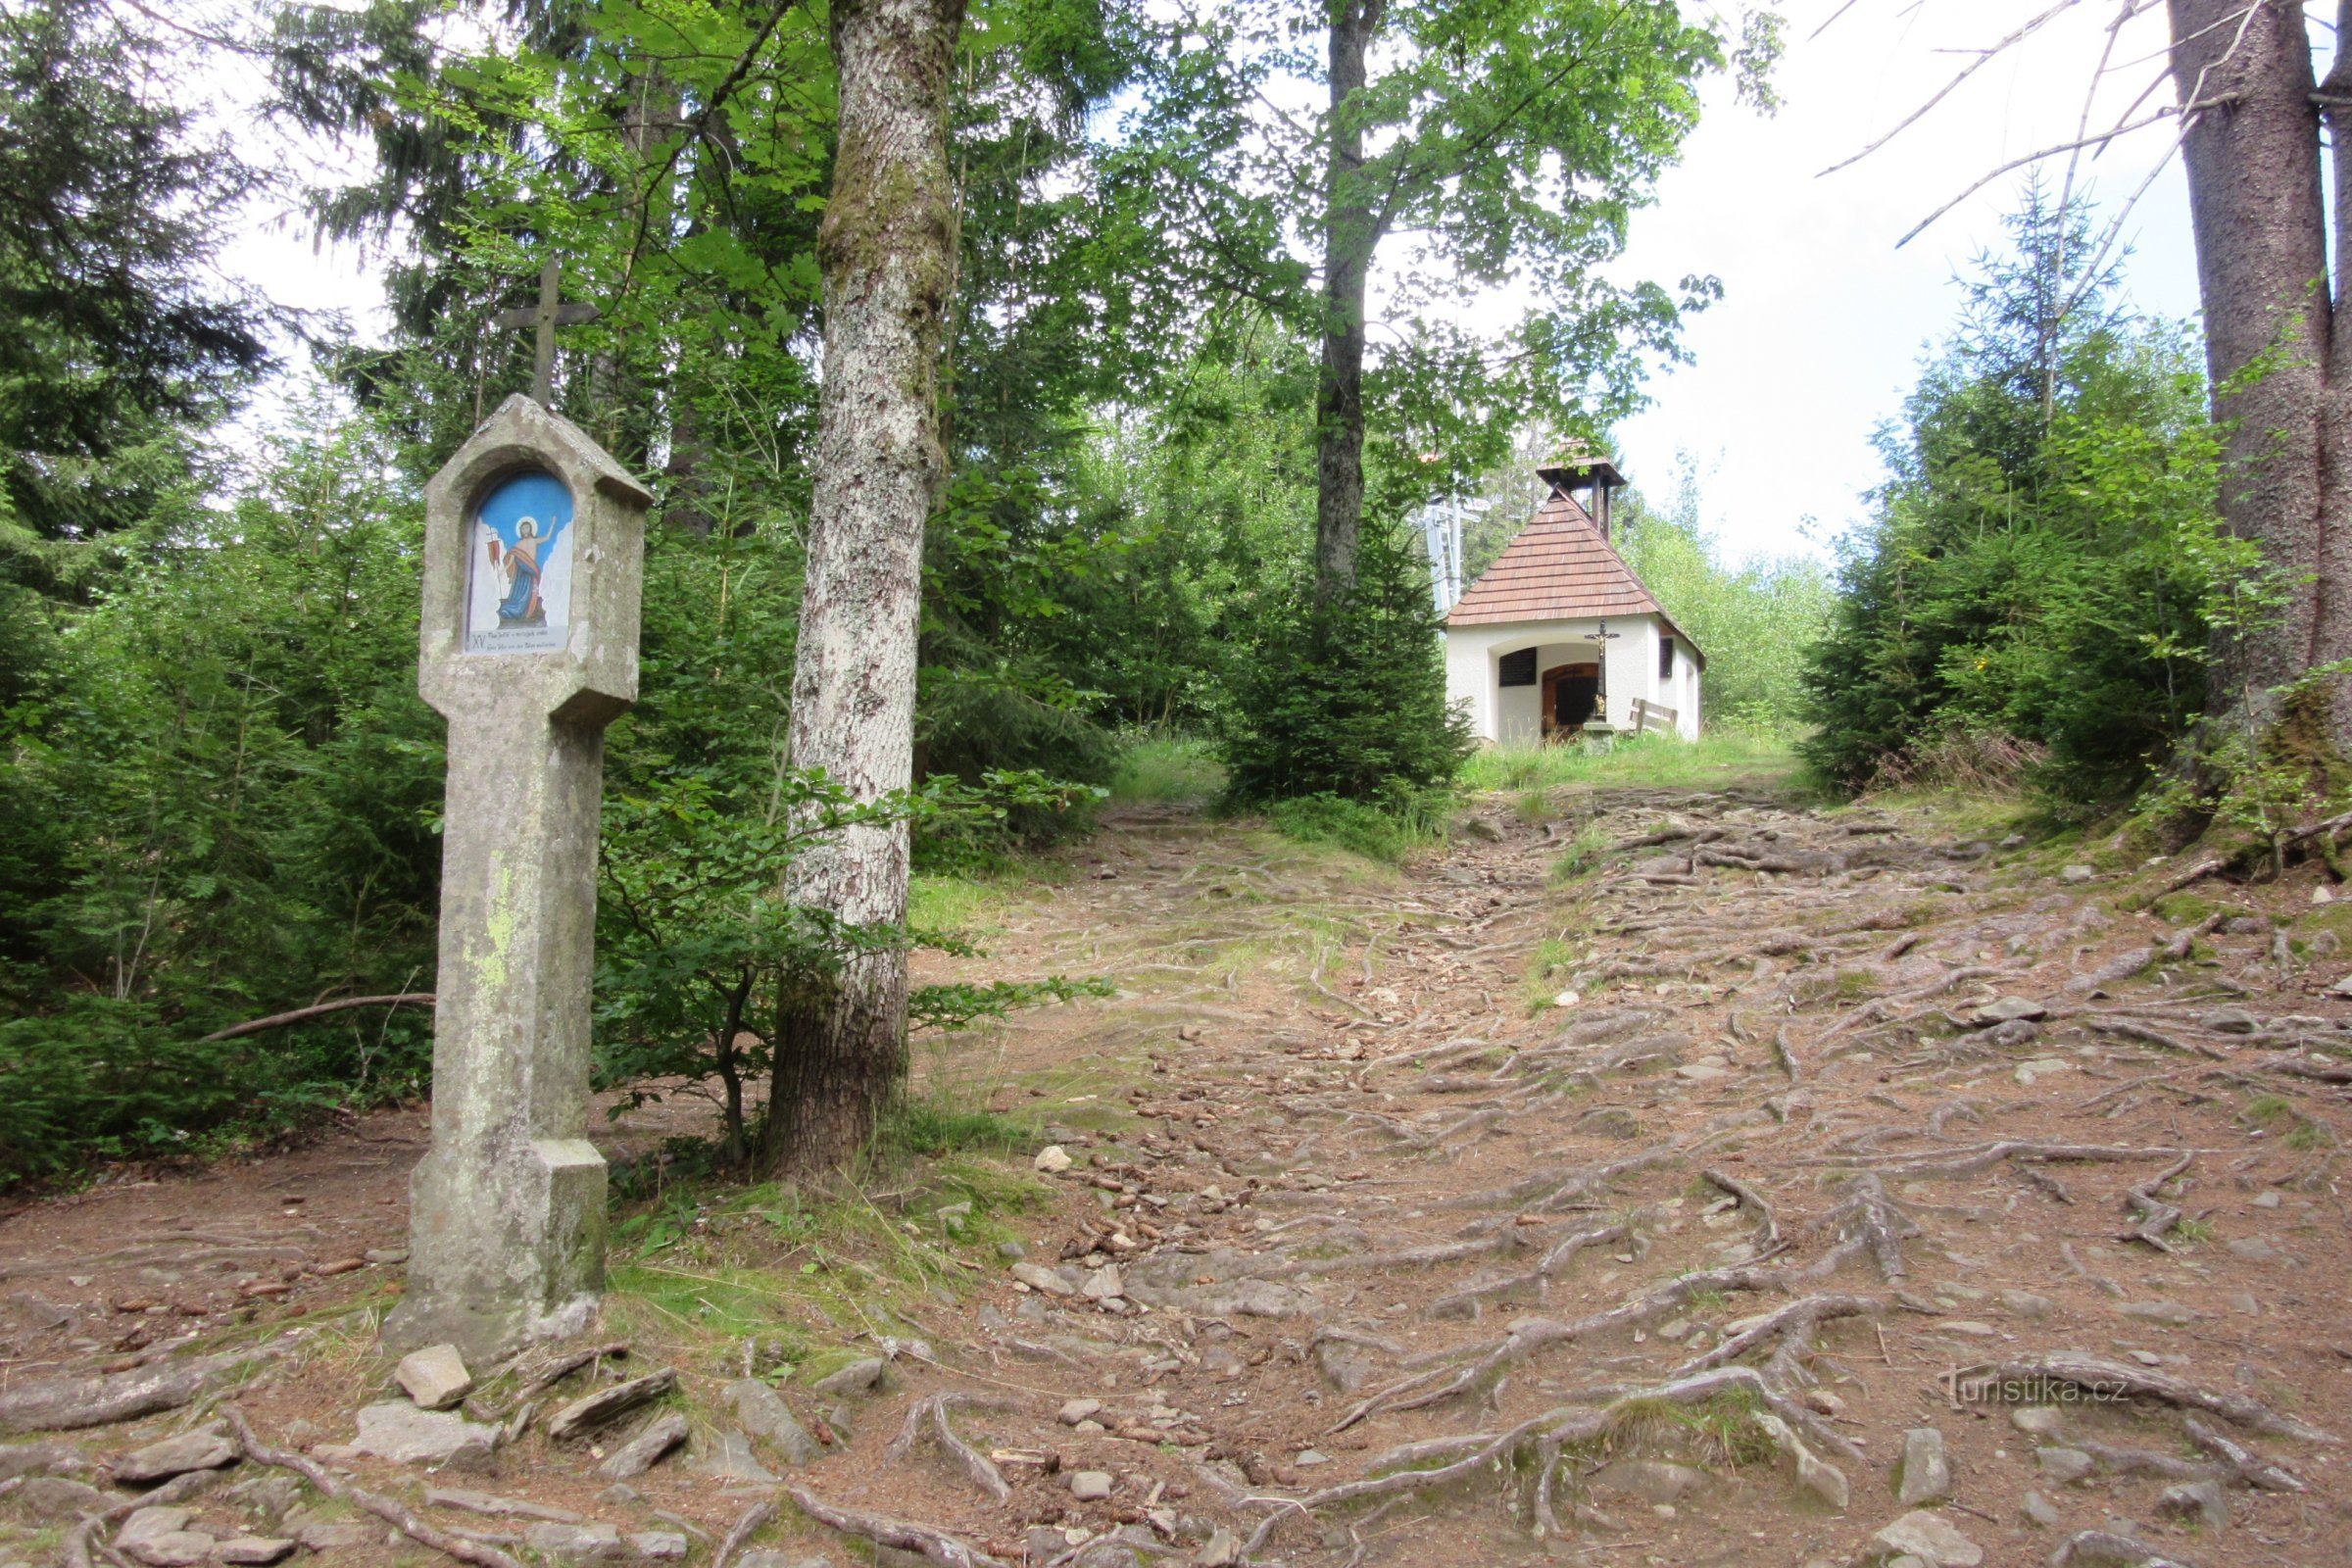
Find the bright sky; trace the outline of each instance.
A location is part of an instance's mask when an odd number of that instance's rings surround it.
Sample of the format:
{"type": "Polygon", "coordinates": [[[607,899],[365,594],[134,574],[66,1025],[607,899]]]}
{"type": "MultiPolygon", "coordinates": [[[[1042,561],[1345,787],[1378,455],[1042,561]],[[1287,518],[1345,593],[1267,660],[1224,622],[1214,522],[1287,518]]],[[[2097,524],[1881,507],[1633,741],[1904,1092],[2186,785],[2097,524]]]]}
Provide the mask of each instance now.
{"type": "MultiPolygon", "coordinates": [[[[2002,175],[1900,251],[1898,238],[1991,169],[2033,150],[2073,139],[2114,4],[2084,4],[1993,64],[1885,149],[1838,174],[1816,177],[1900,122],[1986,46],[2043,8],[2047,0],[1858,0],[1819,37],[1811,36],[1841,0],[1788,0],[1788,49],[1776,79],[1785,104],[1772,119],[1737,104],[1725,83],[1653,207],[1638,216],[1625,274],[1672,282],[1692,271],[1720,275],[1727,298],[1692,323],[1686,340],[1696,361],[1653,379],[1654,408],[1619,429],[1619,465],[1633,481],[1664,496],[1685,451],[1700,463],[1704,514],[1733,557],[1804,551],[1862,515],[1862,493],[1881,477],[1870,433],[1898,411],[1925,349],[1947,331],[1959,299],[1951,278],[1977,251],[1995,244],[2023,174],[2002,175]]],[[[383,330],[372,260],[348,247],[317,248],[296,214],[269,213],[225,259],[286,306],[346,310],[364,339],[383,330]]],[[[2123,232],[2133,251],[2126,285],[2142,311],[2184,318],[2197,303],[2184,185],[2175,159],[2139,201],[2123,232]]],[[[2161,71],[2165,21],[2158,7],[2123,32],[2091,126],[2112,125],[2161,71]]],[[[2081,167],[2105,217],[2134,192],[2173,144],[2169,125],[2141,131],[2081,167]]],[[[251,430],[277,407],[267,397],[242,422],[251,430]]],[[[226,99],[258,93],[259,83],[222,83],[226,99]]],[[[2171,102],[2166,84],[2147,107],[2171,102]]]]}
{"type": "MultiPolygon", "coordinates": [[[[1859,0],[1818,39],[1807,36],[1838,9],[1838,0],[1791,0],[1788,53],[1777,78],[1785,105],[1768,120],[1719,94],[1652,209],[1637,217],[1628,273],[1671,281],[1690,271],[1721,276],[1727,297],[1693,323],[1685,340],[1697,361],[1652,380],[1653,409],[1619,427],[1619,464],[1632,481],[1661,496],[1671,487],[1679,451],[1700,462],[1703,513],[1733,557],[1804,550],[1803,518],[1833,533],[1863,514],[1861,493],[1882,476],[1870,433],[1898,411],[1925,348],[1947,331],[1960,300],[1951,278],[1979,250],[1996,245],[2024,173],[2004,175],[1898,252],[1897,239],[1990,170],[2038,148],[2073,140],[2115,4],[2081,6],[2021,50],[1996,60],[1921,122],[1852,169],[1817,178],[1899,122],[1970,61],[1968,51],[1994,43],[2046,5],[2046,0],[1859,0]]],[[[2197,306],[2185,185],[2175,158],[2133,210],[2122,237],[2132,249],[2126,289],[2142,312],[2186,318],[2197,306]]],[[[2124,29],[2091,126],[2110,127],[2161,70],[2165,21],[2160,7],[2124,29]]],[[[2140,131],[2081,167],[2106,222],[2173,148],[2170,124],[2140,131]]],[[[2133,118],[2172,101],[2168,83],[2133,118]]]]}

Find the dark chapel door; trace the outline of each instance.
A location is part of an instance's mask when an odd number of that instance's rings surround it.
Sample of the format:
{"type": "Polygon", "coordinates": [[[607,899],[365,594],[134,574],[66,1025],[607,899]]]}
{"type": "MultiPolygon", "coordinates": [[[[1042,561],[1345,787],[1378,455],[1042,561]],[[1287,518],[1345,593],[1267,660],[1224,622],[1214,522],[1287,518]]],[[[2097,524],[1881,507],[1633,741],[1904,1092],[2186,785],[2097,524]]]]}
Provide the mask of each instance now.
{"type": "Polygon", "coordinates": [[[1596,663],[1580,663],[1555,666],[1543,674],[1541,693],[1544,736],[1546,741],[1574,736],[1594,716],[1598,692],[1598,667],[1596,663]]]}

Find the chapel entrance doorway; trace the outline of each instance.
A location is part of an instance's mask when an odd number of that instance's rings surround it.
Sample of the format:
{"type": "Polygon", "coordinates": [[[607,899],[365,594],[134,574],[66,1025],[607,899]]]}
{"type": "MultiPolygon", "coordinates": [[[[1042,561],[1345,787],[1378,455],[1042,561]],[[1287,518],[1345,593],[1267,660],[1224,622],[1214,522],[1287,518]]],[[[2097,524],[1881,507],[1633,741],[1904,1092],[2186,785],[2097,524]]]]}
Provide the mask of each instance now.
{"type": "Polygon", "coordinates": [[[1541,696],[1544,739],[1546,744],[1576,736],[1595,714],[1599,688],[1598,663],[1588,662],[1559,665],[1543,672],[1541,696]]]}

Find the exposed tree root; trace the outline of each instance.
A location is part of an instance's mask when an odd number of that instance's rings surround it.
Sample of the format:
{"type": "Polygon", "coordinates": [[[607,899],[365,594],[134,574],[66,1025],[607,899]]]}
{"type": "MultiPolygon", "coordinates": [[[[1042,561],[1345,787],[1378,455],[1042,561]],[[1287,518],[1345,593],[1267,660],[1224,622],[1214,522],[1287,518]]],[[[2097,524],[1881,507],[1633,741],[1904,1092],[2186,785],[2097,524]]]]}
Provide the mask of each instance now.
{"type": "Polygon", "coordinates": [[[1000,1410],[1018,1408],[1018,1401],[1004,1396],[942,1393],[917,1401],[909,1410],[902,1429],[886,1450],[892,1461],[905,1462],[927,1427],[933,1442],[946,1453],[968,1480],[999,1503],[1009,1499],[1012,1491],[989,1457],[964,1443],[954,1430],[950,1417],[954,1408],[982,1408],[1000,1410]]]}
{"type": "Polygon", "coordinates": [[[2191,1441],[2223,1461],[2238,1483],[2251,1489],[2286,1493],[2299,1493],[2306,1490],[2304,1484],[2290,1472],[2264,1459],[2192,1414],[2183,1416],[2184,1430],[2191,1441]]]}
{"type": "Polygon", "coordinates": [[[1953,1153],[1899,1156],[1869,1167],[1883,1176],[1909,1177],[1950,1177],[1975,1174],[2006,1161],[2117,1162],[2153,1157],[2177,1157],[2185,1152],[2178,1149],[2044,1143],[2007,1140],[1953,1153]]]}
{"type": "Polygon", "coordinates": [[[1469,1286],[1438,1298],[1425,1311],[1430,1316],[1474,1315],[1483,1306],[1517,1290],[1531,1288],[1564,1271],[1580,1251],[1593,1246],[1629,1240],[1635,1233],[1636,1220],[1624,1220],[1577,1231],[1553,1244],[1532,1270],[1500,1280],[1469,1286]]]}
{"type": "Polygon", "coordinates": [[[395,1500],[337,1478],[307,1456],[266,1446],[258,1440],[240,1408],[231,1403],[222,1412],[245,1457],[257,1465],[293,1471],[325,1495],[374,1514],[421,1544],[452,1557],[486,1568],[520,1568],[515,1558],[494,1546],[439,1529],[395,1500]]]}
{"type": "Polygon", "coordinates": [[[1597,1411],[1565,1405],[1494,1435],[1486,1433],[1409,1444],[1379,1456],[1368,1468],[1376,1474],[1295,1497],[1250,1495],[1238,1499],[1242,1505],[1276,1508],[1250,1539],[1247,1552],[1261,1548],[1283,1521],[1329,1506],[1443,1487],[1470,1477],[1530,1446],[1555,1462],[1560,1449],[1603,1438],[1624,1421],[1658,1405],[1698,1403],[1733,1392],[1752,1396],[1784,1420],[1847,1457],[1860,1457],[1854,1446],[1778,1391],[1753,1368],[1732,1366],[1618,1394],[1597,1411]]]}
{"type": "Polygon", "coordinates": [[[2183,1209],[2161,1200],[2157,1193],[2164,1185],[2186,1170],[2193,1160],[2193,1153],[2183,1153],[2173,1165],[2149,1180],[2127,1191],[2127,1202],[2140,1222],[2121,1239],[2139,1241],[2169,1254],[2178,1250],[2164,1236],[2183,1217],[2183,1209]]]}
{"type": "Polygon", "coordinates": [[[1507,1370],[1546,1348],[1617,1328],[1641,1326],[1674,1311],[1699,1291],[1754,1291],[1776,1287],[1788,1278],[1783,1272],[1749,1266],[1697,1272],[1677,1278],[1614,1308],[1572,1321],[1538,1318],[1520,1319],[1503,1338],[1464,1349],[1477,1359],[1451,1372],[1443,1366],[1419,1373],[1378,1392],[1351,1410],[1330,1430],[1336,1434],[1377,1413],[1422,1408],[1491,1387],[1507,1370]]]}
{"type": "Polygon", "coordinates": [[[1751,1209],[1757,1217],[1758,1224],[1753,1243],[1759,1256],[1769,1256],[1781,1247],[1780,1231],[1772,1207],[1754,1188],[1713,1167],[1702,1169],[1701,1175],[1704,1179],[1751,1209]]]}
{"type": "Polygon", "coordinates": [[[1850,1295],[1821,1295],[1806,1297],[1778,1309],[1701,1355],[1676,1368],[1668,1377],[1678,1380],[1730,1363],[1757,1346],[1777,1339],[1781,1344],[1763,1370],[1768,1381],[1778,1384],[1793,1378],[1815,1329],[1823,1322],[1853,1316],[1875,1316],[1885,1311],[1886,1303],[1875,1298],[1850,1295]]]}
{"type": "Polygon", "coordinates": [[[83,1516],[68,1533],[63,1544],[63,1561],[71,1568],[90,1568],[92,1549],[100,1550],[111,1562],[122,1560],[100,1538],[106,1525],[124,1519],[141,1508],[171,1505],[203,1490],[215,1480],[214,1472],[193,1472],[174,1477],[154,1490],[120,1502],[98,1513],[83,1516]]]}
{"type": "Polygon", "coordinates": [[[1990,1362],[1967,1368],[1959,1376],[1965,1381],[1992,1378],[2003,1382],[2033,1380],[2072,1384],[2099,1396],[2147,1396],[2172,1405],[2210,1412],[2237,1425],[2278,1436],[2328,1443],[2339,1442],[2334,1436],[2241,1396],[2205,1390],[2163,1373],[2080,1352],[2062,1352],[1990,1362]]]}
{"type": "Polygon", "coordinates": [[[787,1484],[784,1490],[801,1510],[814,1520],[841,1533],[904,1550],[915,1551],[944,1568],[1008,1568],[1004,1562],[939,1528],[883,1514],[828,1503],[804,1485],[787,1484]]]}
{"type": "Polygon", "coordinates": [[[777,1505],[772,1501],[760,1501],[748,1507],[718,1545],[710,1568],[727,1568],[734,1556],[748,1542],[754,1533],[775,1516],[777,1505]]]}
{"type": "Polygon", "coordinates": [[[1823,1222],[1834,1227],[1839,1235],[1867,1249],[1884,1282],[1899,1285],[1908,1272],[1900,1245],[1902,1240],[1920,1235],[1920,1228],[1886,1196],[1881,1176],[1865,1170],[1852,1176],[1846,1200],[1823,1222]]]}

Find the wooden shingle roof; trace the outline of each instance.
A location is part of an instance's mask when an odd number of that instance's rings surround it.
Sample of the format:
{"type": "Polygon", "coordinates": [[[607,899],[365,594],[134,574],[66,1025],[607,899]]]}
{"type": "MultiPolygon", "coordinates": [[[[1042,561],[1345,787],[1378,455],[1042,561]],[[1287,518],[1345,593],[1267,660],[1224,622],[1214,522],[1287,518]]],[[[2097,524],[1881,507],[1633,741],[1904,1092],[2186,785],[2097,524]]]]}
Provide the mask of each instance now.
{"type": "Polygon", "coordinates": [[[1457,601],[1446,619],[1448,627],[1591,618],[1617,615],[1654,614],[1695,653],[1699,652],[1604,538],[1584,508],[1564,492],[1555,490],[1488,570],[1457,601]]]}

